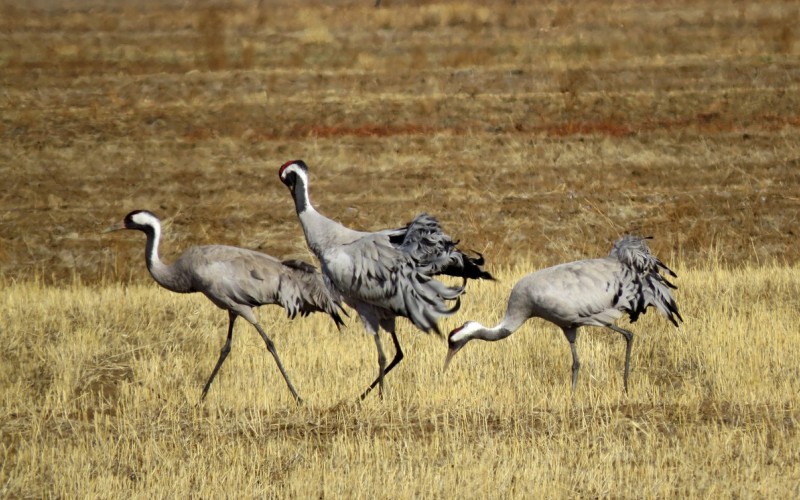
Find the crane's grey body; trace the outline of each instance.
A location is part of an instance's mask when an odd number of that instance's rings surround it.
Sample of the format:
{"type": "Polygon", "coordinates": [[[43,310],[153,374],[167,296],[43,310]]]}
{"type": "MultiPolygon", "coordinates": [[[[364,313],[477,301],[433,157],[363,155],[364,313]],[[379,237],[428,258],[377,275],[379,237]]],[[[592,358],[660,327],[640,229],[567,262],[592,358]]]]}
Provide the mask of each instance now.
{"type": "Polygon", "coordinates": [[[203,390],[201,399],[205,398],[211,384],[230,351],[234,321],[240,316],[255,326],[273,356],[294,398],[301,402],[285,371],[272,342],[259,324],[252,308],[262,305],[275,304],[284,308],[291,319],[298,314],[305,316],[313,312],[324,312],[330,315],[338,326],[343,323],[339,315],[340,305],[329,293],[320,274],[312,265],[299,261],[281,261],[275,257],[251,250],[236,247],[219,245],[189,247],[171,266],[161,262],[158,252],[161,229],[160,222],[154,214],[146,211],[134,211],[108,230],[135,229],[144,232],[147,237],[145,257],[148,270],[155,281],[168,290],[179,293],[201,292],[212,302],[229,313],[228,336],[217,363],[203,390]]]}
{"type": "Polygon", "coordinates": [[[512,334],[529,318],[538,317],[553,323],[561,328],[570,344],[573,358],[572,387],[574,392],[580,365],[575,345],[578,328],[582,326],[597,326],[606,327],[622,334],[626,341],[626,354],[624,384],[626,392],[633,333],[614,325],[626,313],[633,322],[650,307],[654,307],[676,326],[681,318],[671,292],[675,287],[659,272],[676,275],[651,253],[642,237],[626,236],[616,242],[609,256],[561,264],[534,272],[523,277],[512,288],[504,317],[499,324],[491,329],[471,320],[449,334],[449,349],[445,365],[471,339],[493,341],[500,340],[512,334]]]}
{"type": "Polygon", "coordinates": [[[509,316],[506,322],[509,326],[532,317],[539,317],[551,322],[562,328],[569,328],[577,324],[584,326],[604,326],[617,320],[623,315],[622,311],[612,306],[616,288],[613,277],[621,274],[621,267],[618,261],[606,258],[573,262],[551,267],[525,276],[513,287],[509,300],[509,316]]]}
{"type": "MultiPolygon", "coordinates": [[[[237,247],[217,245],[191,247],[172,264],[173,274],[186,281],[181,289],[174,289],[167,285],[165,287],[176,292],[200,292],[220,308],[234,311],[248,321],[255,322],[252,308],[263,305],[274,304],[284,308],[291,319],[299,313],[304,316],[312,312],[336,312],[336,307],[318,272],[311,266],[298,261],[282,261],[269,255],[237,247]]],[[[155,270],[149,266],[152,275],[155,270]]]]}
{"type": "Polygon", "coordinates": [[[438,332],[437,320],[453,313],[458,307],[449,308],[445,301],[456,300],[464,291],[464,287],[449,287],[431,276],[445,274],[467,278],[491,278],[490,274],[482,270],[483,258],[470,258],[455,248],[455,243],[444,233],[434,218],[423,213],[403,228],[373,232],[365,232],[349,229],[317,212],[311,204],[308,194],[308,169],[300,160],[284,164],[279,173],[280,178],[290,189],[308,246],[319,260],[326,283],[331,291],[356,310],[367,330],[375,339],[379,362],[379,375],[363,394],[362,399],[378,383],[382,394],[383,376],[402,360],[403,355],[395,330],[395,317],[406,317],[419,329],[426,332],[433,330],[438,332]],[[397,354],[387,367],[379,334],[380,327],[391,334],[397,354]]]}

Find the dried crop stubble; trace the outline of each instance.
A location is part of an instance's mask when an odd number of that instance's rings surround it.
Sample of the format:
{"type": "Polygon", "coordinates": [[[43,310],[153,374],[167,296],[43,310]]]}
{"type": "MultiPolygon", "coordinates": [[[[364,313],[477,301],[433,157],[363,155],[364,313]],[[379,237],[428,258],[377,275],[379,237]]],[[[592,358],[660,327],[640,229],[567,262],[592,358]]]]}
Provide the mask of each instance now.
{"type": "MultiPolygon", "coordinates": [[[[470,344],[443,376],[440,370],[446,348],[443,339],[418,333],[403,320],[399,329],[407,359],[388,379],[389,397],[356,404],[356,396],[373,375],[373,344],[355,324],[339,334],[322,317],[290,321],[272,307],[259,310],[307,404],[295,407],[259,338],[244,327],[237,330],[231,357],[204,405],[196,405],[201,386],[223,340],[225,316],[200,297],[174,295],[153,285],[55,288],[34,284],[8,284],[3,289],[2,322],[6,326],[1,377],[4,410],[0,424],[4,448],[0,481],[7,495],[154,493],[213,495],[234,491],[245,494],[352,495],[382,494],[444,496],[453,491],[526,495],[549,492],[630,495],[646,491],[653,495],[758,494],[781,497],[797,492],[798,405],[796,388],[800,375],[793,363],[800,351],[794,329],[798,319],[798,268],[769,267],[726,270],[717,265],[691,270],[678,263],[678,299],[686,321],[679,331],[651,312],[630,327],[635,333],[630,396],[622,395],[623,342],[601,329],[584,329],[579,340],[583,366],[576,396],[569,396],[569,348],[558,329],[534,319],[505,342],[470,344]]],[[[473,317],[488,323],[499,319],[511,283],[534,265],[530,263],[497,271],[500,283],[475,283],[457,317],[442,323],[445,330],[473,317]]]]}

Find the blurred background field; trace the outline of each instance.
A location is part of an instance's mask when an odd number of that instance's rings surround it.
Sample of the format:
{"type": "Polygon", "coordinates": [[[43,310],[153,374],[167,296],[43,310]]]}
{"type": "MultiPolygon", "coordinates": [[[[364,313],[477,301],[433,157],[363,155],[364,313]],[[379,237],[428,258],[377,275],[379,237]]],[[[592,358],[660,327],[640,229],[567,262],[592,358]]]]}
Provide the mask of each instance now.
{"type": "Polygon", "coordinates": [[[0,321],[4,342],[0,352],[0,497],[173,496],[367,497],[606,496],[796,497],[800,493],[798,411],[798,207],[800,203],[800,8],[793,2],[644,1],[438,2],[387,0],[376,10],[370,0],[225,2],[1,0],[0,15],[0,321]],[[654,236],[652,250],[679,273],[677,299],[687,322],[677,331],[651,312],[630,328],[635,333],[630,396],[621,395],[624,344],[618,336],[587,328],[578,340],[583,365],[576,395],[569,397],[569,346],[556,328],[534,320],[505,342],[470,344],[443,376],[444,341],[400,325],[406,360],[388,378],[389,398],[353,401],[374,375],[374,347],[354,318],[340,335],[323,317],[291,322],[270,306],[258,311],[308,405],[296,408],[255,332],[241,321],[230,358],[203,405],[195,403],[224,339],[226,317],[202,297],[178,296],[157,288],[145,271],[142,234],[99,234],[132,209],[151,209],[165,221],[162,255],[168,262],[191,244],[223,243],[258,249],[281,257],[310,259],[289,195],[276,176],[281,163],[301,157],[312,169],[312,199],[321,211],[349,226],[368,230],[401,225],[423,210],[435,215],[463,246],[483,253],[500,282],[471,285],[462,310],[441,327],[445,331],[468,319],[497,320],[512,282],[534,268],[607,253],[614,239],[625,231],[654,236]]]}
{"type": "Polygon", "coordinates": [[[726,263],[796,262],[800,168],[799,7],[790,2],[414,2],[389,1],[381,10],[360,1],[320,2],[3,2],[2,6],[0,160],[0,270],[7,279],[41,277],[47,281],[147,280],[140,267],[130,267],[141,246],[126,239],[101,237],[98,231],[132,209],[147,208],[168,220],[164,251],[168,256],[191,244],[217,242],[256,248],[281,256],[308,257],[287,193],[276,177],[280,164],[299,157],[310,165],[314,179],[312,196],[323,211],[348,225],[368,229],[399,225],[424,209],[438,216],[450,232],[497,264],[524,260],[543,265],[603,253],[622,231],[655,235],[654,247],[660,254],[674,254],[691,265],[705,261],[712,246],[726,263]]]}

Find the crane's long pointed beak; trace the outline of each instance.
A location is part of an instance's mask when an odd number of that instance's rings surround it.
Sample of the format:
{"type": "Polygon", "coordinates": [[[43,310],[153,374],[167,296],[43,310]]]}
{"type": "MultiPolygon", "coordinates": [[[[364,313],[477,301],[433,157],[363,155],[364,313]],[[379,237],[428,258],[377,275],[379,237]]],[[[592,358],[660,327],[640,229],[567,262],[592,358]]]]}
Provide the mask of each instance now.
{"type": "Polygon", "coordinates": [[[445,358],[443,368],[443,372],[444,374],[447,370],[449,366],[452,359],[458,351],[460,349],[456,348],[449,348],[448,352],[445,358]]]}
{"type": "Polygon", "coordinates": [[[110,226],[101,232],[101,234],[103,234],[123,229],[125,229],[125,226],[124,221],[120,221],[110,226]]]}

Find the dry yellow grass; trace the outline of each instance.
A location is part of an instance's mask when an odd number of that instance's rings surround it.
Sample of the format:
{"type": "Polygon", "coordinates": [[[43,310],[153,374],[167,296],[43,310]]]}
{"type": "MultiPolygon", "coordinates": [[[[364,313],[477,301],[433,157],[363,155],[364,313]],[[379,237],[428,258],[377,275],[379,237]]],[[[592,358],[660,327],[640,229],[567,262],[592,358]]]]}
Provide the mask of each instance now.
{"type": "MultiPolygon", "coordinates": [[[[404,320],[399,331],[408,356],[388,378],[388,398],[354,402],[374,374],[374,346],[355,319],[339,334],[323,316],[289,322],[278,308],[262,307],[259,313],[307,405],[296,406],[257,334],[244,324],[237,327],[232,354],[204,404],[197,405],[201,388],[223,341],[226,317],[201,296],[181,296],[159,289],[155,284],[49,287],[36,283],[6,283],[1,289],[0,324],[4,325],[0,372],[2,460],[0,494],[5,497],[225,496],[400,498],[415,497],[597,496],[792,497],[800,493],[800,411],[797,325],[800,320],[800,269],[793,267],[723,268],[711,265],[698,269],[678,269],[678,300],[686,321],[679,331],[651,312],[630,327],[635,332],[630,395],[622,395],[624,344],[618,336],[599,329],[584,329],[579,341],[583,364],[576,396],[569,396],[570,351],[558,328],[532,319],[516,334],[500,343],[471,343],[455,360],[445,376],[440,371],[446,348],[443,339],[418,333],[404,320]]],[[[442,325],[448,329],[467,319],[498,320],[511,283],[531,267],[526,265],[498,271],[501,282],[472,285],[461,312],[442,325]]]]}

